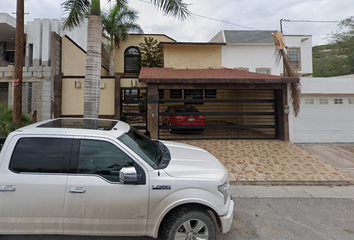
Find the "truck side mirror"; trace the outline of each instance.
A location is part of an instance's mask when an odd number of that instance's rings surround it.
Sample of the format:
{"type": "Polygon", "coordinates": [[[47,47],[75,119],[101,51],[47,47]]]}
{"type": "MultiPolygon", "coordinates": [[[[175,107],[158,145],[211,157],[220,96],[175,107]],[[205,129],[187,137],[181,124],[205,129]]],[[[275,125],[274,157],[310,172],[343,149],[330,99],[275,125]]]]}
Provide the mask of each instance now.
{"type": "Polygon", "coordinates": [[[125,184],[136,184],[137,182],[137,173],[135,167],[131,166],[129,167],[124,167],[120,170],[119,177],[120,182],[124,183],[125,184]]]}

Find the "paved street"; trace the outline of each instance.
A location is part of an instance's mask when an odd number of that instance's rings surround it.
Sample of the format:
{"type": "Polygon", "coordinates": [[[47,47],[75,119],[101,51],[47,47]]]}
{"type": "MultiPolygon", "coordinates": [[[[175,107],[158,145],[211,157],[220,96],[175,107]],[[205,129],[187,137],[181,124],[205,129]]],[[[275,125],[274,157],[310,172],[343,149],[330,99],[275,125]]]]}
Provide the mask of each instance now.
{"type": "Polygon", "coordinates": [[[352,211],[354,204],[354,187],[335,187],[313,186],[286,186],[288,187],[276,186],[269,187],[263,186],[232,186],[232,192],[235,202],[235,214],[232,229],[228,234],[224,236],[223,240],[239,239],[243,240],[270,239],[308,240],[315,239],[327,240],[332,239],[345,240],[354,239],[354,211],[352,211]]]}
{"type": "MultiPolygon", "coordinates": [[[[234,219],[231,231],[227,234],[223,236],[222,240],[256,240],[260,239],[271,240],[281,239],[296,240],[313,240],[317,239],[326,240],[334,239],[343,240],[354,240],[354,187],[298,186],[244,186],[232,185],[231,190],[235,203],[234,219]]],[[[2,236],[0,240],[87,240],[147,240],[152,239],[147,237],[90,237],[64,236],[2,236]]]]}

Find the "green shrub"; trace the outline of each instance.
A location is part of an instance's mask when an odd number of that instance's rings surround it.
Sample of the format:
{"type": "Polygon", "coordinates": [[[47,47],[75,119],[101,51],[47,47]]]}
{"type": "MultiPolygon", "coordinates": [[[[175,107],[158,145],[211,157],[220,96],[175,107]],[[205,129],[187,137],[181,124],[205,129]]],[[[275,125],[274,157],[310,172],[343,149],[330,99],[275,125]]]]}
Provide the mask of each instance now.
{"type": "Polygon", "coordinates": [[[10,106],[9,108],[7,102],[0,102],[0,136],[7,136],[13,131],[21,127],[28,125],[32,122],[32,118],[28,115],[24,113],[22,115],[22,124],[21,126],[17,126],[17,125],[13,123],[13,110],[10,106]]]}

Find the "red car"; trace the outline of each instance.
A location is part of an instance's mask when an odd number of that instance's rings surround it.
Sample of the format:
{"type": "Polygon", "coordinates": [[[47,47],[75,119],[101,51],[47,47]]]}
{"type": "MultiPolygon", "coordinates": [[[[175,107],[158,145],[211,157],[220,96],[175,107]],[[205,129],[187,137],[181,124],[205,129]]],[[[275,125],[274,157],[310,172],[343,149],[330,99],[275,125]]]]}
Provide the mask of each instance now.
{"type": "MultiPolygon", "coordinates": [[[[196,114],[194,114],[200,112],[193,106],[175,105],[177,106],[170,106],[163,112],[168,113],[168,112],[175,113],[179,113],[182,115],[164,115],[163,117],[163,121],[164,125],[177,126],[205,126],[205,119],[204,115],[196,114]]],[[[202,133],[203,129],[196,129],[202,133]]],[[[171,133],[175,129],[169,129],[171,133]]],[[[186,129],[189,130],[193,130],[190,128],[186,129]]]]}

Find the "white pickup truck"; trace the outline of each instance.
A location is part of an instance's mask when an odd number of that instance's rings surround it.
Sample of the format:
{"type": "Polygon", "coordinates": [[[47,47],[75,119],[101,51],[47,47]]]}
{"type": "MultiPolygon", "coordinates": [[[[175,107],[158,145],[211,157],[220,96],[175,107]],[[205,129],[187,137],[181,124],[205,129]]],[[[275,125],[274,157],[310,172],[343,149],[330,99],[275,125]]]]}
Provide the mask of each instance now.
{"type": "Polygon", "coordinates": [[[13,132],[8,136],[2,147],[0,155],[0,235],[17,234],[53,234],[76,235],[127,236],[149,236],[164,239],[214,239],[217,232],[225,233],[229,231],[232,223],[234,204],[229,192],[228,172],[222,164],[212,155],[203,149],[184,144],[165,141],[151,140],[124,122],[115,120],[60,118],[33,124],[13,132]]]}

